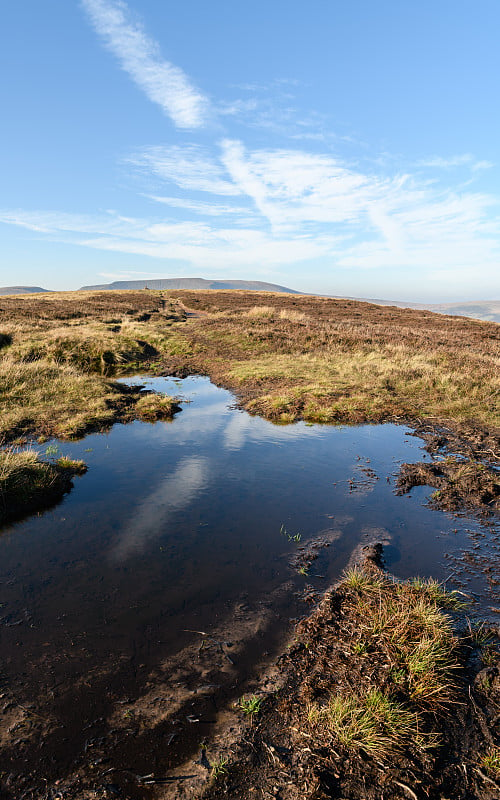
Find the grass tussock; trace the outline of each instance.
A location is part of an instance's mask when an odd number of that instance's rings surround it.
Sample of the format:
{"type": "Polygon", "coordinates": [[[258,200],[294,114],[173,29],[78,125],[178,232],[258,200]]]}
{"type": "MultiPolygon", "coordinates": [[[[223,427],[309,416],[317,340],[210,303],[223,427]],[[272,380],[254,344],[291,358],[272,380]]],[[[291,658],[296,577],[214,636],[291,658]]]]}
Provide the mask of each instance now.
{"type": "Polygon", "coordinates": [[[453,672],[458,666],[455,655],[456,643],[451,619],[442,608],[456,608],[462,605],[454,593],[447,594],[436,582],[417,579],[406,583],[391,583],[382,576],[354,577],[352,571],[346,578],[348,587],[357,581],[362,583],[352,593],[347,602],[347,606],[358,621],[358,638],[366,643],[368,649],[383,649],[389,668],[389,687],[405,693],[410,700],[435,711],[444,708],[452,702],[454,693],[453,672]]]}
{"type": "Polygon", "coordinates": [[[500,417],[500,325],[412,310],[378,306],[362,302],[311,297],[224,292],[178,292],[185,306],[202,312],[202,316],[188,320],[185,333],[191,345],[190,359],[197,369],[235,389],[247,409],[278,422],[288,422],[301,418],[312,422],[353,423],[401,418],[429,417],[459,421],[476,420],[488,425],[498,425],[500,417]]]}
{"type": "Polygon", "coordinates": [[[82,435],[89,430],[106,428],[116,419],[127,419],[134,415],[133,408],[138,401],[142,419],[167,418],[174,406],[164,398],[159,401],[155,411],[153,402],[144,400],[139,390],[128,392],[113,380],[114,376],[155,369],[162,354],[171,355],[170,328],[185,319],[185,313],[177,304],[157,292],[73,292],[51,294],[47,296],[0,297],[0,310],[4,327],[1,337],[0,370],[0,433],[6,440],[29,434],[69,438],[82,435]]]}
{"type": "Polygon", "coordinates": [[[265,305],[256,305],[248,309],[245,313],[246,316],[252,318],[273,319],[275,315],[275,308],[271,306],[265,305]]]}
{"type": "Polygon", "coordinates": [[[0,449],[0,522],[19,517],[31,511],[45,506],[69,489],[72,476],[86,472],[87,468],[84,462],[62,457],[55,462],[42,460],[34,449],[19,450],[7,447],[0,449]]]}
{"type": "Polygon", "coordinates": [[[326,733],[348,750],[362,750],[372,757],[383,758],[403,749],[411,737],[419,749],[424,750],[433,744],[432,740],[418,732],[418,718],[415,711],[410,711],[400,703],[386,696],[376,689],[371,689],[365,695],[353,694],[344,695],[340,694],[332,695],[324,706],[313,705],[308,708],[308,720],[310,728],[320,740],[326,733]]]}
{"type": "Polygon", "coordinates": [[[83,460],[72,459],[66,456],[62,456],[55,462],[57,467],[61,470],[67,470],[72,474],[76,474],[80,475],[84,474],[87,470],[87,466],[83,460]]]}
{"type": "Polygon", "coordinates": [[[171,397],[164,395],[149,393],[141,396],[135,405],[134,410],[134,415],[143,420],[152,422],[161,419],[171,419],[174,412],[178,407],[175,402],[171,397]]]}
{"type": "MultiPolygon", "coordinates": [[[[437,581],[417,579],[403,583],[395,582],[376,569],[355,568],[347,571],[336,595],[341,599],[340,627],[331,627],[337,650],[345,648],[348,659],[348,669],[343,662],[315,666],[322,677],[305,681],[307,701],[301,724],[316,746],[342,748],[350,752],[360,751],[379,759],[408,748],[421,753],[436,747],[440,739],[429,722],[437,714],[447,713],[457,700],[456,672],[459,666],[458,650],[460,644],[447,610],[460,608],[462,604],[457,593],[447,593],[437,581]]],[[[324,634],[315,644],[314,636],[308,646],[312,663],[325,644],[324,634]]],[[[307,626],[315,623],[306,622],[302,637],[307,640],[307,626]]]]}
{"type": "Polygon", "coordinates": [[[40,461],[38,454],[32,449],[17,451],[10,448],[0,450],[0,494],[3,498],[7,492],[23,495],[26,482],[26,476],[31,475],[36,476],[37,485],[42,486],[53,480],[50,469],[51,464],[40,461]]]}

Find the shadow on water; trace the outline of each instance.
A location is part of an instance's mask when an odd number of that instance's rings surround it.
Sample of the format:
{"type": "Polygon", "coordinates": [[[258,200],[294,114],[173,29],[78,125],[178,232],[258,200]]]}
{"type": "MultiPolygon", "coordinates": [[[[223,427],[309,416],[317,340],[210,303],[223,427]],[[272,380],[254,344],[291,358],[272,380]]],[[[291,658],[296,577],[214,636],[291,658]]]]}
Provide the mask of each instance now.
{"type": "Polygon", "coordinates": [[[106,434],[88,436],[79,443],[56,443],[62,453],[86,460],[90,470],[55,509],[5,529],[0,539],[1,706],[10,734],[4,734],[0,771],[14,774],[12,791],[4,785],[0,797],[10,798],[38,774],[50,780],[93,767],[98,786],[106,771],[122,770],[119,784],[129,797],[144,797],[136,775],[170,768],[196,749],[209,733],[219,708],[257,678],[260,664],[277,651],[294,617],[307,613],[304,597],[323,590],[339,576],[356,544],[384,539],[387,567],[399,576],[431,575],[441,580],[450,576],[479,597],[483,613],[489,613],[496,586],[484,571],[459,570],[464,551],[485,558],[498,543],[494,529],[486,530],[470,518],[454,518],[423,505],[431,490],[421,487],[400,498],[393,493],[393,480],[400,462],[422,459],[421,443],[402,426],[388,425],[335,428],[300,423],[280,428],[234,408],[234,398],[202,377],[181,380],[138,378],[134,382],[183,398],[183,411],[170,423],[116,425],[106,434]],[[297,555],[319,541],[317,558],[299,573],[297,555]]]}

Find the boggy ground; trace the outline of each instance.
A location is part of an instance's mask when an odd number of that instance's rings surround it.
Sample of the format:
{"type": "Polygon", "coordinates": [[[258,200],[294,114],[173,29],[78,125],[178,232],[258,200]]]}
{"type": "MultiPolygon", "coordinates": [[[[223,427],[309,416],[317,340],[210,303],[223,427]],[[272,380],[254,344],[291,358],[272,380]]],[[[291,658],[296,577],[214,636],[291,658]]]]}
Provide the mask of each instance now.
{"type": "Polygon", "coordinates": [[[65,439],[79,437],[93,430],[103,430],[116,422],[125,422],[135,418],[154,419],[171,418],[177,408],[170,398],[147,396],[136,387],[129,388],[111,378],[116,376],[155,370],[169,335],[169,329],[174,321],[186,319],[182,309],[156,292],[68,292],[45,295],[19,295],[0,298],[0,436],[5,443],[29,437],[46,439],[54,436],[65,439]]]}
{"type": "Polygon", "coordinates": [[[302,418],[309,421],[354,423],[401,419],[417,422],[430,419],[460,427],[467,440],[480,428],[484,447],[498,457],[500,405],[499,350],[500,328],[497,324],[354,301],[281,294],[226,291],[179,292],[127,291],[119,292],[70,292],[0,298],[0,372],[3,402],[2,430],[6,436],[22,430],[70,436],[90,421],[106,423],[123,401],[109,376],[145,369],[205,374],[235,391],[243,407],[280,423],[302,418]],[[40,381],[62,398],[60,414],[36,389],[40,381]],[[96,401],[91,408],[77,402],[79,396],[96,401]]]}
{"type": "Polygon", "coordinates": [[[169,364],[182,370],[204,371],[217,382],[224,381],[237,395],[246,409],[277,421],[288,422],[299,418],[320,422],[371,422],[399,418],[415,420],[429,418],[498,428],[500,403],[499,355],[500,325],[467,319],[370,304],[364,302],[313,297],[236,292],[176,292],[176,298],[199,315],[175,331],[169,364]]]}
{"type": "MultiPolygon", "coordinates": [[[[242,407],[276,421],[375,422],[387,420],[409,422],[439,457],[451,452],[484,465],[488,483],[498,481],[494,466],[499,463],[498,325],[352,301],[237,292],[180,292],[174,294],[145,292],[54,293],[49,296],[0,298],[0,408],[4,441],[32,437],[72,437],[137,417],[157,418],[157,400],[116,382],[115,376],[139,371],[176,374],[202,373],[234,391],[242,407]]],[[[368,798],[497,798],[499,790],[498,693],[498,655],[494,633],[481,649],[477,640],[458,637],[435,609],[445,600],[432,586],[402,585],[376,575],[368,580],[351,575],[350,581],[326,596],[315,613],[298,627],[296,640],[281,663],[280,690],[259,692],[238,710],[243,736],[222,737],[220,750],[200,753],[196,768],[210,781],[205,797],[368,798]],[[427,650],[427,665],[437,635],[437,676],[444,686],[427,701],[416,695],[418,676],[430,674],[411,661],[406,646],[389,641],[398,604],[418,603],[427,596],[435,629],[419,639],[412,622],[410,644],[427,650]],[[373,742],[360,741],[359,725],[373,742]],[[340,705],[328,697],[333,689],[340,695],[340,705]],[[390,609],[390,627],[379,616],[390,609]]],[[[4,696],[2,742],[21,763],[27,746],[34,774],[3,773],[1,797],[38,798],[188,797],[182,777],[149,773],[148,748],[152,747],[160,764],[169,742],[155,739],[147,724],[133,722],[134,706],[124,712],[125,724],[107,732],[122,748],[122,775],[129,775],[130,787],[106,764],[108,741],[101,733],[102,718],[91,719],[88,740],[80,743],[102,778],[95,784],[84,770],[66,783],[54,779],[69,737],[36,710],[26,708],[7,692],[4,696]],[[132,756],[141,762],[135,775],[125,772],[132,756]],[[40,736],[44,741],[44,774],[40,775],[40,736]]],[[[154,682],[146,711],[154,717],[162,696],[154,682]]],[[[162,416],[173,411],[170,398],[160,398],[162,416]]],[[[450,469],[445,478],[455,480],[457,471],[450,469]]],[[[52,708],[55,700],[46,697],[46,708],[52,708]]],[[[186,710],[192,700],[178,700],[186,710]]],[[[419,478],[436,478],[432,470],[419,478]]],[[[485,489],[479,481],[477,496],[485,489]]]]}
{"type": "Polygon", "coordinates": [[[0,450],[0,525],[16,520],[57,503],[72,487],[72,480],[75,475],[83,475],[86,471],[86,466],[82,461],[61,457],[54,461],[42,460],[34,450],[17,450],[10,448],[0,450]]]}
{"type": "Polygon", "coordinates": [[[401,492],[423,483],[436,489],[431,502],[444,510],[474,509],[483,514],[497,513],[500,505],[500,357],[500,326],[468,319],[373,305],[357,301],[233,292],[180,292],[175,295],[184,308],[197,315],[184,327],[173,331],[175,346],[166,362],[167,370],[180,373],[201,372],[234,391],[244,409],[278,422],[306,421],[344,423],[406,421],[424,439],[428,452],[440,459],[439,464],[404,465],[398,485],[401,492]],[[455,458],[442,459],[451,452],[455,458]]]}
{"type": "Polygon", "coordinates": [[[287,653],[281,658],[281,688],[270,694],[259,692],[240,701],[240,714],[248,716],[246,730],[231,742],[229,738],[212,761],[208,787],[202,796],[204,800],[271,798],[289,800],[497,800],[500,795],[500,667],[499,630],[467,628],[457,611],[459,595],[446,593],[438,584],[416,580],[403,583],[388,578],[376,565],[378,554],[376,548],[361,568],[350,570],[337,588],[326,594],[312,615],[300,623],[287,653]]]}
{"type": "Polygon", "coordinates": [[[127,387],[112,378],[138,371],[181,375],[199,373],[234,391],[242,408],[282,424],[300,419],[313,422],[348,423],[393,421],[410,423],[434,455],[459,454],[457,465],[405,465],[399,488],[403,491],[425,482],[437,489],[432,501],[448,511],[472,506],[488,514],[498,509],[500,449],[500,326],[494,323],[347,300],[280,294],[230,291],[164,292],[160,291],[73,292],[0,297],[0,434],[5,442],[31,437],[76,437],[136,418],[148,419],[169,418],[178,408],[169,397],[146,396],[136,387],[127,387]]]}

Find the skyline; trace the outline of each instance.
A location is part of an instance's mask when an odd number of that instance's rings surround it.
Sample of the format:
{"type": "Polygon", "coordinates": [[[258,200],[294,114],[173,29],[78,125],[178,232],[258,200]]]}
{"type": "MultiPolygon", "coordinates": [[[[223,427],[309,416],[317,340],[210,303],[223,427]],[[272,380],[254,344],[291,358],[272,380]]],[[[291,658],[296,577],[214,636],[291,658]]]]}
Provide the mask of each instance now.
{"type": "Polygon", "coordinates": [[[494,2],[422,3],[417,7],[392,2],[314,3],[277,2],[269,9],[262,1],[236,8],[222,0],[210,6],[189,0],[180,7],[152,0],[83,0],[69,4],[54,0],[43,8],[32,0],[5,9],[1,60],[3,68],[2,190],[0,204],[2,247],[1,284],[63,289],[114,281],[178,277],[261,280],[308,292],[424,302],[500,299],[499,109],[495,101],[500,62],[495,36],[500,13],[494,2]]]}

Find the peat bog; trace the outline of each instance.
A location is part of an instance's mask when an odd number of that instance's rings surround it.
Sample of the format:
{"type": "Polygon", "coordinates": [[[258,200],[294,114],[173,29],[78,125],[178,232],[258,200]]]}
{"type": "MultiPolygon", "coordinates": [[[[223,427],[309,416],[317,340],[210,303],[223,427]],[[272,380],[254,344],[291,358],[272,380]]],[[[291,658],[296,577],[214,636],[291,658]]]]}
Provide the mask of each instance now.
{"type": "Polygon", "coordinates": [[[50,441],[38,446],[60,457],[84,458],[89,471],[55,509],[5,529],[0,540],[2,608],[2,797],[51,797],[57,786],[66,798],[112,797],[115,790],[130,798],[162,797],[191,796],[207,784],[208,770],[199,759],[202,749],[210,766],[225,756],[209,743],[221,725],[245,725],[249,719],[230,705],[261,690],[262,675],[273,676],[272,664],[293,627],[293,617],[302,617],[349,563],[353,549],[373,541],[384,542],[387,567],[401,577],[430,574],[477,598],[476,612],[494,619],[498,556],[497,528],[471,516],[458,518],[422,505],[430,490],[420,486],[408,496],[396,496],[395,483],[401,462],[422,458],[422,441],[403,426],[393,424],[334,427],[305,424],[278,426],[235,408],[234,396],[199,377],[183,380],[141,377],[127,382],[180,398],[182,410],[171,422],[132,422],[75,442],[50,441]],[[484,565],[471,574],[458,566],[469,552],[484,565]]]}
{"type": "MultiPolygon", "coordinates": [[[[0,798],[7,800],[101,800],[105,797],[152,798],[244,797],[253,787],[265,796],[366,799],[368,783],[389,798],[449,797],[492,799],[498,787],[498,630],[500,454],[498,324],[352,301],[254,292],[136,292],[80,292],[0,298],[0,432],[4,446],[0,475],[4,527],[0,536],[0,712],[0,798]],[[457,665],[449,680],[467,699],[454,729],[444,705],[426,709],[417,726],[446,740],[451,772],[436,751],[406,752],[403,773],[389,769],[390,758],[363,745],[348,745],[333,722],[376,718],[375,738],[388,731],[389,719],[421,714],[411,695],[411,672],[385,644],[380,628],[371,642],[360,634],[364,615],[353,610],[353,587],[322,595],[375,542],[387,569],[401,579],[431,575],[471,602],[464,614],[483,620],[479,633],[456,639],[457,665]],[[333,684],[343,687],[344,708],[327,706],[333,684]],[[330,648],[326,684],[318,683],[324,645],[330,648]],[[220,388],[201,376],[177,381],[152,375],[208,375],[220,388]],[[343,663],[342,651],[350,637],[357,646],[343,663]],[[16,495],[32,517],[21,522],[16,495]],[[386,661],[398,686],[383,679],[386,661]],[[465,765],[465,778],[453,770],[457,758],[465,765]],[[275,663],[289,641],[289,656],[275,663]],[[350,678],[366,690],[355,693],[350,678]]],[[[379,609],[400,593],[425,600],[429,587],[397,588],[388,577],[382,580],[379,609]]],[[[369,609],[373,591],[359,601],[369,609]]]]}

